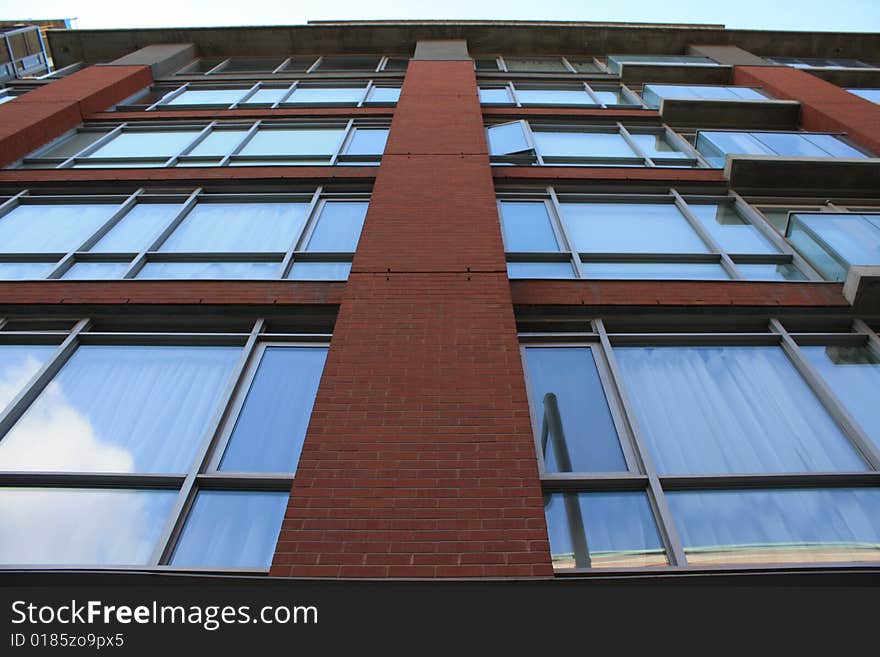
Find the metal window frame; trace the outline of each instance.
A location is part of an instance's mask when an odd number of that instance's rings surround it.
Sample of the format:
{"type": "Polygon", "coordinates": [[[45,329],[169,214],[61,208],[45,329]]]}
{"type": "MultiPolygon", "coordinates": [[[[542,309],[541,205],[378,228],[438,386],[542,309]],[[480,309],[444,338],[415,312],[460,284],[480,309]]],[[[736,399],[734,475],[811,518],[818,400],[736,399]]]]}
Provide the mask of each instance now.
{"type": "Polygon", "coordinates": [[[81,345],[105,344],[124,345],[179,345],[198,346],[217,345],[238,346],[241,351],[196,450],[193,460],[185,471],[173,474],[57,471],[0,471],[0,488],[76,488],[114,490],[176,490],[176,499],[163,523],[150,557],[142,565],[58,564],[0,564],[0,571],[23,569],[57,570],[82,569],[123,570],[156,570],[268,574],[269,567],[183,567],[171,565],[170,560],[196,497],[201,490],[271,491],[289,493],[296,472],[245,472],[219,471],[211,466],[225,447],[264,351],[268,346],[322,348],[329,348],[329,334],[267,333],[264,318],[255,319],[249,333],[175,333],[93,332],[90,318],[78,320],[70,329],[62,331],[25,331],[4,333],[2,327],[7,323],[4,317],[0,322],[0,338],[3,344],[56,344],[57,348],[0,414],[0,441],[47,387],[81,345]]]}
{"type": "Polygon", "coordinates": [[[846,408],[844,403],[801,352],[800,345],[870,344],[880,354],[880,336],[861,319],[852,320],[850,333],[790,333],[777,317],[768,317],[766,333],[608,333],[601,318],[592,319],[590,333],[520,333],[520,346],[530,409],[535,408],[525,358],[526,348],[547,347],[587,348],[602,355],[603,364],[596,360],[605,397],[608,401],[622,447],[628,444],[637,465],[626,472],[547,472],[543,458],[540,436],[534,430],[535,418],[532,423],[542,488],[545,494],[627,490],[645,492],[669,562],[668,566],[631,567],[608,569],[577,565],[573,568],[555,568],[556,576],[620,572],[719,571],[754,569],[767,570],[796,567],[862,567],[863,562],[772,564],[757,561],[743,564],[690,565],[665,496],[666,492],[686,490],[729,490],[862,487],[880,488],[880,447],[871,440],[846,408]],[[865,463],[867,470],[854,472],[738,473],[732,474],[658,474],[640,429],[637,414],[629,398],[614,353],[614,346],[665,346],[723,345],[778,346],[783,352],[795,370],[865,463]]]}

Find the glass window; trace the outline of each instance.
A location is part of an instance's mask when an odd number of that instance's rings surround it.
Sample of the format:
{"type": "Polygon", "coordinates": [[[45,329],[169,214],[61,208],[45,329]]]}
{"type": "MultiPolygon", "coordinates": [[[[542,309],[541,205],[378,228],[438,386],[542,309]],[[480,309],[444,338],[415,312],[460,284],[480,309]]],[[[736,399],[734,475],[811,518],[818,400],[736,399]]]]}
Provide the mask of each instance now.
{"type": "Polygon", "coordinates": [[[500,215],[505,246],[506,250],[512,252],[538,252],[559,251],[559,246],[551,225],[547,208],[544,202],[518,202],[502,201],[500,205],[501,211],[500,215]]]}
{"type": "Polygon", "coordinates": [[[487,130],[490,154],[495,155],[504,155],[518,153],[531,150],[522,123],[518,121],[501,124],[489,127],[487,130]]]}
{"type": "Polygon", "coordinates": [[[880,88],[868,89],[863,89],[849,88],[848,91],[874,103],[880,103],[880,88]]]}
{"type": "Polygon", "coordinates": [[[293,280],[312,280],[335,281],[344,281],[348,279],[351,269],[352,263],[347,262],[294,261],[293,265],[287,278],[293,280]]]}
{"type": "Polygon", "coordinates": [[[665,566],[668,562],[646,494],[637,492],[622,492],[556,493],[545,497],[545,509],[552,561],[555,568],[613,568],[665,566]]]}
{"type": "Polygon", "coordinates": [[[880,561],[880,490],[872,488],[688,491],[668,492],[666,497],[680,534],[689,565],[825,562],[853,562],[880,561]]]}
{"type": "Polygon", "coordinates": [[[691,65],[716,66],[719,64],[708,57],[696,56],[668,55],[616,55],[609,55],[607,59],[607,66],[611,72],[620,74],[621,69],[621,65],[628,63],[641,64],[691,65]]]}
{"type": "Polygon", "coordinates": [[[256,262],[234,261],[202,262],[176,262],[155,261],[147,262],[137,274],[135,278],[146,279],[243,279],[250,280],[278,278],[279,274],[280,262],[256,262]]]}
{"type": "Polygon", "coordinates": [[[538,149],[542,156],[549,157],[638,158],[636,154],[619,133],[560,132],[554,131],[533,130],[534,138],[538,149]]]}
{"type": "Polygon", "coordinates": [[[299,235],[305,223],[309,207],[309,203],[199,203],[192,209],[159,249],[164,252],[286,252],[299,235]]]}
{"type": "Polygon", "coordinates": [[[801,351],[820,373],[847,409],[876,444],[880,448],[880,409],[878,409],[878,391],[880,391],[880,356],[868,346],[803,346],[801,351]]]}
{"type": "Polygon", "coordinates": [[[270,566],[289,495],[284,492],[224,491],[204,490],[198,493],[174,552],[171,563],[177,566],[232,568],[264,568],[270,566]]]}
{"type": "Polygon", "coordinates": [[[163,104],[171,106],[176,105],[214,105],[229,106],[241,99],[248,90],[240,87],[239,89],[188,89],[163,104]]]}
{"type": "Polygon", "coordinates": [[[534,431],[540,439],[547,472],[594,472],[627,470],[616,430],[591,349],[587,347],[527,347],[524,353],[530,394],[531,410],[534,431]]]}
{"type": "Polygon", "coordinates": [[[219,73],[227,74],[232,73],[271,73],[283,63],[284,59],[272,58],[251,58],[233,58],[227,63],[219,73]]]}
{"type": "Polygon", "coordinates": [[[100,147],[88,156],[96,158],[143,158],[154,157],[169,158],[181,151],[199,135],[200,130],[150,130],[148,131],[132,131],[122,132],[106,144],[100,147]]]}
{"type": "Polygon", "coordinates": [[[596,104],[581,85],[579,88],[530,88],[517,85],[516,90],[517,96],[521,104],[526,105],[586,105],[595,106],[596,104]]]}
{"type": "Polygon", "coordinates": [[[484,87],[479,87],[479,96],[481,104],[512,104],[513,102],[509,90],[505,87],[498,88],[484,87]]]}
{"type": "Polygon", "coordinates": [[[323,206],[316,227],[309,240],[305,250],[313,252],[352,252],[356,250],[368,207],[368,202],[350,202],[328,201],[323,206]]]}
{"type": "Polygon", "coordinates": [[[384,152],[389,131],[388,129],[371,129],[357,128],[346,150],[346,155],[380,155],[384,152]]]}
{"type": "Polygon", "coordinates": [[[745,220],[732,204],[705,204],[689,203],[688,208],[722,249],[730,253],[776,253],[780,252],[760,232],[755,226],[745,220]]]}
{"type": "Polygon", "coordinates": [[[5,408],[25,386],[28,382],[51,357],[57,347],[50,345],[0,345],[0,410],[5,408]]]}
{"type": "Polygon", "coordinates": [[[187,156],[212,157],[221,158],[232,152],[241,142],[247,133],[246,129],[214,129],[191,150],[187,154],[187,156]]]}
{"type": "Polygon", "coordinates": [[[379,56],[323,56],[315,70],[318,71],[337,70],[342,71],[374,71],[377,69],[381,59],[379,56]]]}
{"type": "Polygon", "coordinates": [[[180,210],[182,206],[177,203],[138,203],[99,240],[89,251],[95,252],[110,253],[135,253],[149,248],[162,230],[180,210]]]}
{"type": "Polygon", "coordinates": [[[313,129],[301,128],[266,128],[259,130],[240,152],[241,155],[332,155],[337,149],[345,132],[342,128],[313,129]]]}
{"type": "Polygon", "coordinates": [[[635,101],[628,98],[620,88],[612,90],[606,89],[594,89],[592,90],[599,100],[601,102],[606,105],[636,105],[635,101]]]}
{"type": "Polygon", "coordinates": [[[641,427],[659,472],[665,474],[710,474],[857,471],[866,470],[866,465],[781,349],[776,346],[701,346],[697,347],[615,347],[615,352],[641,427]]]}
{"type": "Polygon", "coordinates": [[[746,279],[753,280],[776,281],[800,281],[807,280],[805,275],[794,265],[789,263],[785,264],[769,264],[737,263],[737,268],[746,279]]]}
{"type": "Polygon", "coordinates": [[[187,471],[242,349],[237,347],[138,346],[131,345],[85,345],[79,347],[51,382],[40,394],[0,443],[0,469],[9,470],[118,472],[123,473],[178,473],[187,471]]]}
{"type": "Polygon", "coordinates": [[[327,353],[327,348],[281,347],[267,347],[263,355],[233,430],[220,466],[221,470],[249,472],[295,472],[308,425],[327,353]]]}
{"type": "Polygon", "coordinates": [[[75,262],[61,277],[67,279],[95,280],[102,279],[118,279],[122,277],[130,266],[130,262],[75,262]]]}
{"type": "Polygon", "coordinates": [[[398,103],[401,91],[400,87],[377,87],[373,86],[370,91],[367,100],[370,103],[398,103]]]}
{"type": "Polygon", "coordinates": [[[42,157],[62,158],[65,159],[75,155],[106,135],[108,131],[78,131],[63,139],[39,155],[42,157]]]}
{"type": "Polygon", "coordinates": [[[758,89],[747,87],[700,85],[677,85],[645,84],[643,91],[643,97],[648,107],[659,109],[662,99],[678,99],[689,100],[693,99],[730,100],[767,100],[768,96],[758,89]]]}
{"type": "Polygon", "coordinates": [[[165,490],[88,489],[82,488],[35,488],[0,488],[0,563],[22,565],[118,566],[123,565],[146,565],[177,497],[177,491],[165,490]]]}
{"type": "Polygon", "coordinates": [[[726,154],[763,155],[775,155],[791,157],[825,157],[864,158],[868,156],[847,144],[837,137],[832,135],[790,132],[757,132],[751,133],[711,131],[697,131],[696,148],[715,166],[722,167],[726,154]]]}
{"type": "Polygon", "coordinates": [[[786,237],[827,280],[844,281],[851,265],[880,265],[880,215],[872,215],[852,213],[823,213],[809,214],[796,213],[791,215],[786,237]]]}
{"type": "Polygon", "coordinates": [[[290,96],[285,100],[285,104],[345,104],[356,105],[364,95],[365,87],[314,87],[302,86],[296,88],[290,96]]]}
{"type": "Polygon", "coordinates": [[[241,103],[242,105],[265,104],[274,104],[282,99],[287,94],[288,88],[260,88],[252,95],[241,103]]]}
{"type": "Polygon", "coordinates": [[[118,204],[71,204],[67,205],[45,204],[23,204],[17,206],[0,218],[0,253],[64,253],[78,248],[119,209],[118,204]]]}
{"type": "Polygon", "coordinates": [[[602,68],[591,58],[587,59],[573,59],[569,57],[567,59],[576,71],[581,72],[604,72],[602,68]]]}
{"type": "Polygon", "coordinates": [[[55,267],[57,263],[51,262],[0,262],[0,280],[28,280],[45,278],[55,267]]]}
{"type": "Polygon", "coordinates": [[[582,268],[585,278],[599,279],[686,280],[730,280],[729,276],[720,264],[712,263],[672,262],[613,262],[583,261],[582,268]]]}
{"type": "Polygon", "coordinates": [[[645,134],[633,133],[631,136],[632,140],[636,143],[641,151],[648,157],[653,159],[672,158],[687,158],[691,156],[680,151],[671,144],[664,133],[651,133],[645,134]]]}
{"type": "Polygon", "coordinates": [[[532,71],[555,72],[569,72],[560,57],[505,57],[504,60],[508,71],[532,71]]]}
{"type": "Polygon", "coordinates": [[[507,262],[508,277],[511,279],[571,279],[575,278],[574,270],[570,262],[507,262]]]}
{"type": "Polygon", "coordinates": [[[562,217],[575,250],[586,253],[706,253],[707,248],[699,236],[674,204],[622,203],[560,203],[562,217]]]}

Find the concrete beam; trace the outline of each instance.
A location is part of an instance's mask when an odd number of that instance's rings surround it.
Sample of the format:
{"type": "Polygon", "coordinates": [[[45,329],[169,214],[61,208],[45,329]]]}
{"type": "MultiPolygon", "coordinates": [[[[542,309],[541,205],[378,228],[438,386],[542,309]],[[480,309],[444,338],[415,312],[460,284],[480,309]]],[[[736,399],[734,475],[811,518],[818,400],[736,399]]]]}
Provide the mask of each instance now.
{"type": "Polygon", "coordinates": [[[843,293],[848,302],[852,305],[854,310],[861,313],[880,313],[880,266],[876,265],[871,266],[855,265],[850,267],[844,286],[843,293]]]}
{"type": "Polygon", "coordinates": [[[717,84],[726,85],[731,83],[733,75],[733,67],[724,65],[714,66],[654,64],[642,63],[623,63],[621,67],[620,75],[622,83],[648,83],[699,84],[717,84]]]}
{"type": "Polygon", "coordinates": [[[758,194],[762,193],[773,194],[784,188],[788,193],[808,192],[812,195],[877,197],[880,192],[880,158],[853,159],[835,158],[784,157],[765,155],[728,155],[725,167],[725,176],[730,182],[731,187],[742,193],[758,194]]]}
{"type": "Polygon", "coordinates": [[[663,99],[661,103],[660,114],[664,122],[673,126],[682,127],[698,126],[704,128],[774,129],[790,130],[797,128],[800,114],[800,104],[796,101],[774,100],[704,100],[682,99],[663,99]]]}
{"type": "Polygon", "coordinates": [[[702,44],[700,45],[690,45],[688,49],[688,54],[692,55],[708,57],[719,63],[733,66],[742,65],[752,65],[757,66],[776,65],[737,46],[731,45],[714,45],[702,44]]]}
{"type": "Polygon", "coordinates": [[[179,70],[198,57],[195,45],[191,43],[180,43],[178,44],[156,44],[147,46],[114,60],[106,65],[120,66],[141,65],[150,66],[154,78],[164,77],[179,70]]]}
{"type": "Polygon", "coordinates": [[[416,43],[415,52],[413,59],[427,61],[464,61],[472,59],[468,52],[467,42],[463,40],[421,40],[416,43]]]}

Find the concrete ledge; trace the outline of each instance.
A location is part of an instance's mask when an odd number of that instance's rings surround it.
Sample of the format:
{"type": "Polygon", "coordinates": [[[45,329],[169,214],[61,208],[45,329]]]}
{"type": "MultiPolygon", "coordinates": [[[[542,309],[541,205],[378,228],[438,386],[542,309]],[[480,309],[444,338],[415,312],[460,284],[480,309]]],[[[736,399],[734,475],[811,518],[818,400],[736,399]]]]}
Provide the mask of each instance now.
{"type": "Polygon", "coordinates": [[[174,44],[150,45],[115,60],[106,65],[116,66],[125,65],[139,65],[150,66],[154,79],[169,75],[179,70],[197,58],[196,47],[191,43],[174,44]]]}
{"type": "Polygon", "coordinates": [[[664,122],[674,126],[698,126],[702,128],[785,129],[797,129],[800,113],[800,103],[796,101],[782,100],[721,100],[663,99],[661,103],[660,114],[664,122]]]}
{"type": "Polygon", "coordinates": [[[733,76],[733,67],[724,65],[715,66],[709,65],[684,65],[633,63],[623,63],[621,67],[620,77],[623,83],[637,83],[646,82],[688,84],[730,84],[733,76]]]}
{"type": "Polygon", "coordinates": [[[721,64],[736,66],[739,65],[773,65],[772,63],[741,48],[735,45],[699,44],[691,44],[688,49],[688,54],[698,56],[708,57],[721,64]]]}
{"type": "Polygon", "coordinates": [[[876,88],[880,87],[880,69],[854,68],[847,69],[802,69],[806,72],[841,87],[849,87],[876,88]]]}
{"type": "Polygon", "coordinates": [[[724,170],[725,177],[730,181],[730,185],[740,193],[777,193],[781,188],[791,192],[802,191],[815,195],[845,196],[849,194],[870,197],[880,196],[880,158],[855,159],[837,158],[810,158],[746,155],[728,155],[724,170]]]}
{"type": "Polygon", "coordinates": [[[844,296],[858,313],[880,313],[880,265],[867,266],[863,265],[855,265],[850,267],[843,289],[844,296]]]}
{"type": "Polygon", "coordinates": [[[426,61],[467,61],[471,59],[467,46],[467,41],[463,40],[421,40],[416,43],[415,52],[412,59],[426,61]]]}

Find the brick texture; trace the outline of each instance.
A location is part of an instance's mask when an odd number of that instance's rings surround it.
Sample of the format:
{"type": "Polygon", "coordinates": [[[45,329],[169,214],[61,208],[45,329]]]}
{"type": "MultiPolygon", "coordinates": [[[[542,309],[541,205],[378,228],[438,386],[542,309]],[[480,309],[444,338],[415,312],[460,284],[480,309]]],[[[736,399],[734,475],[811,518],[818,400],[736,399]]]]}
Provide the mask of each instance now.
{"type": "Polygon", "coordinates": [[[508,280],[472,63],[412,61],[407,74],[349,282],[346,288],[271,571],[278,576],[354,577],[524,577],[552,575],[549,548],[508,280]]]}
{"type": "Polygon", "coordinates": [[[801,125],[804,129],[811,131],[844,132],[862,145],[880,155],[880,106],[819,78],[803,70],[785,66],[739,66],[734,68],[734,85],[761,86],[777,98],[800,101],[802,105],[801,125]]]}
{"type": "Polygon", "coordinates": [[[149,66],[92,66],[33,90],[9,103],[0,105],[0,167],[6,166],[83,122],[86,115],[105,109],[151,84],[152,78],[149,66]]]}

